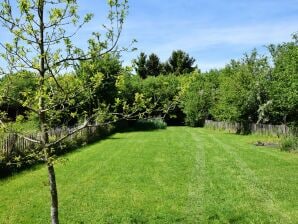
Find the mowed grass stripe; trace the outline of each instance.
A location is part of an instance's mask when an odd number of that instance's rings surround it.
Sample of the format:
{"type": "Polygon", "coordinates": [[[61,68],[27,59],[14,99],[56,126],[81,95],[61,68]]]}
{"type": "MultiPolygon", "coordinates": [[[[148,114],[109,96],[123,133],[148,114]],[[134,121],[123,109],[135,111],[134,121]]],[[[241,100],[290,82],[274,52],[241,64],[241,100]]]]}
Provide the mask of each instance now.
{"type": "MultiPolygon", "coordinates": [[[[195,147],[185,147],[190,141],[188,133],[182,131],[178,133],[176,129],[164,131],[129,133],[117,134],[106,140],[84,148],[68,156],[66,162],[62,164],[57,164],[57,175],[60,198],[60,205],[61,223],[128,223],[135,222],[168,223],[183,222],[188,216],[188,209],[186,205],[188,200],[188,184],[195,159],[195,147]]],[[[14,201],[1,197],[1,204],[6,204],[0,211],[0,223],[45,223],[49,221],[48,212],[48,188],[44,185],[46,181],[46,169],[38,168],[35,172],[37,178],[32,177],[31,172],[26,172],[9,180],[1,181],[0,192],[4,194],[13,194],[18,191],[14,201]],[[19,183],[23,184],[22,188],[18,188],[19,183]],[[17,204],[18,208],[11,210],[17,204]],[[34,197],[38,192],[39,198],[34,197]],[[27,197],[33,198],[28,202],[27,197]],[[32,190],[32,194],[26,193],[32,190]]]]}
{"type": "Polygon", "coordinates": [[[196,128],[197,135],[204,139],[205,159],[206,169],[205,173],[204,202],[204,210],[203,223],[249,223],[252,221],[256,220],[254,214],[254,208],[250,202],[251,200],[251,196],[243,191],[244,187],[239,181],[239,177],[235,175],[237,168],[234,163],[234,162],[229,159],[223,150],[214,143],[214,139],[196,128]]]}
{"type": "Polygon", "coordinates": [[[204,210],[206,201],[205,200],[204,190],[205,186],[206,171],[205,156],[205,146],[206,144],[205,139],[195,133],[194,129],[189,129],[185,129],[189,134],[193,143],[195,144],[196,151],[195,160],[195,164],[194,164],[189,185],[189,201],[188,208],[190,212],[189,215],[188,223],[204,223],[204,210]]]}
{"type": "Polygon", "coordinates": [[[273,197],[275,205],[285,218],[289,218],[289,223],[298,223],[298,190],[297,186],[298,182],[298,154],[292,153],[281,152],[277,149],[272,149],[265,147],[257,147],[252,144],[250,139],[246,136],[239,136],[238,141],[231,141],[231,136],[227,136],[220,135],[221,141],[228,141],[237,153],[237,158],[244,160],[257,177],[261,188],[264,189],[273,197]]]}
{"type": "MultiPolygon", "coordinates": [[[[254,167],[255,170],[252,169],[246,164],[246,160],[243,151],[251,152],[251,146],[246,143],[242,142],[242,136],[229,135],[232,139],[226,138],[226,134],[203,129],[196,129],[197,135],[206,140],[205,147],[206,168],[205,193],[206,197],[205,201],[210,201],[205,206],[205,218],[204,222],[234,223],[297,223],[296,219],[297,211],[292,210],[289,212],[284,208],[280,207],[280,202],[275,199],[272,192],[263,185],[263,178],[257,176],[255,171],[259,167],[254,167]],[[235,142],[239,145],[234,146],[235,142]],[[242,153],[242,156],[237,155],[242,153]]],[[[296,186],[290,186],[288,190],[297,195],[298,192],[296,186]]],[[[289,178],[296,180],[296,184],[298,183],[297,179],[297,172],[290,170],[293,176],[289,178]]],[[[295,161],[294,159],[295,155],[287,154],[295,162],[291,165],[297,164],[297,156],[295,161]]],[[[275,153],[279,153],[283,156],[285,154],[271,149],[266,149],[275,153]]],[[[259,154],[255,151],[255,157],[263,157],[259,154]]],[[[297,201],[291,201],[292,205],[296,206],[297,201]]],[[[292,200],[292,198],[283,198],[283,200],[292,200]]],[[[271,176],[271,178],[276,179],[276,176],[271,176]]],[[[267,161],[263,161],[263,167],[267,161]]]]}
{"type": "MultiPolygon", "coordinates": [[[[177,157],[169,151],[161,142],[164,142],[164,136],[161,131],[150,134],[146,133],[122,134],[115,135],[114,140],[118,141],[121,140],[126,141],[117,145],[117,149],[122,151],[121,155],[109,162],[109,166],[102,170],[98,181],[101,181],[101,185],[96,193],[95,205],[86,205],[86,213],[90,208],[97,217],[103,217],[97,220],[91,216],[88,222],[95,222],[128,223],[132,220],[146,221],[148,220],[160,222],[167,221],[172,222],[176,219],[181,219],[179,212],[181,209],[179,206],[180,199],[176,197],[180,196],[179,185],[179,173],[181,169],[176,172],[175,162],[177,157]],[[159,210],[167,211],[165,217],[159,210]],[[97,208],[98,204],[105,209],[101,210],[97,208]],[[178,185],[171,184],[176,181],[178,185]]],[[[174,146],[175,153],[179,155],[180,146],[174,146]]],[[[90,203],[90,197],[85,203],[90,203]]],[[[185,181],[181,181],[182,186],[185,181]]]]}
{"type": "MultiPolygon", "coordinates": [[[[231,145],[226,143],[213,135],[209,135],[215,143],[217,148],[219,148],[225,151],[224,155],[233,165],[236,172],[235,176],[237,176],[236,183],[243,186],[243,191],[253,199],[253,201],[258,203],[254,205],[261,211],[265,213],[268,219],[268,221],[276,223],[289,222],[289,219],[286,214],[279,206],[276,201],[268,190],[266,190],[259,180],[257,176],[253,170],[249,167],[245,161],[240,158],[237,152],[237,147],[231,145]]],[[[260,221],[262,220],[255,220],[255,222],[260,221]]]]}
{"type": "MultiPolygon", "coordinates": [[[[204,129],[181,127],[171,127],[166,130],[150,132],[133,132],[116,134],[105,140],[83,148],[64,157],[66,160],[57,164],[57,175],[60,198],[60,213],[61,223],[282,223],[296,223],[298,212],[297,198],[298,192],[298,174],[297,170],[298,160],[297,154],[283,153],[271,148],[257,148],[251,144],[258,137],[254,136],[238,136],[204,129]]],[[[10,179],[0,181],[0,223],[49,223],[49,196],[46,171],[44,167],[40,166],[33,170],[24,172],[10,179]]]]}

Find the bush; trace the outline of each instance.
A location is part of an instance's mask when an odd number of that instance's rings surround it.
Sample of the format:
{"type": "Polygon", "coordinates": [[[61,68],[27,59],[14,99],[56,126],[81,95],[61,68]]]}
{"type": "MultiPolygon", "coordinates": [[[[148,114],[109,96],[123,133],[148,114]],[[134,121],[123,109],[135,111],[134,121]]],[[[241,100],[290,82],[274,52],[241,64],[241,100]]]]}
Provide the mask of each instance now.
{"type": "Polygon", "coordinates": [[[118,97],[121,101],[126,102],[130,105],[133,105],[135,101],[137,95],[142,95],[148,101],[146,106],[143,112],[147,109],[146,113],[151,117],[158,117],[163,116],[167,113],[166,121],[170,123],[173,121],[177,123],[183,123],[183,117],[181,117],[181,111],[178,106],[178,102],[179,92],[181,89],[181,78],[174,75],[161,76],[155,77],[150,77],[143,80],[138,76],[128,75],[130,74],[125,74],[118,77],[117,83],[118,93],[118,97]]]}
{"type": "Polygon", "coordinates": [[[142,131],[151,130],[162,129],[166,129],[167,125],[162,118],[152,118],[154,119],[150,119],[144,120],[146,119],[138,120],[134,126],[134,129],[142,131]]]}
{"type": "Polygon", "coordinates": [[[287,151],[298,150],[298,137],[290,136],[292,137],[286,137],[282,139],[280,145],[280,149],[283,151],[287,151]]]}

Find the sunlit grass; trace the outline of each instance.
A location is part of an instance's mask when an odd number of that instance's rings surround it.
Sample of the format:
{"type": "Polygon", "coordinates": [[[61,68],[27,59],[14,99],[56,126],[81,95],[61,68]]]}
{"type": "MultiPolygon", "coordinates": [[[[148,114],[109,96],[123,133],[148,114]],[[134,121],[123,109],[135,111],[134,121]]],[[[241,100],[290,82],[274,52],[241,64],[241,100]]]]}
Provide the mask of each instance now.
{"type": "MultiPolygon", "coordinates": [[[[67,162],[56,164],[60,203],[60,213],[61,223],[295,223],[298,219],[298,155],[279,151],[278,149],[263,147],[257,147],[251,144],[260,138],[253,136],[238,136],[210,130],[181,127],[172,127],[165,130],[150,132],[134,132],[117,134],[108,139],[81,149],[67,156],[67,162]]],[[[0,223],[49,223],[49,195],[47,183],[47,174],[44,167],[37,168],[0,182],[0,223]]]]}

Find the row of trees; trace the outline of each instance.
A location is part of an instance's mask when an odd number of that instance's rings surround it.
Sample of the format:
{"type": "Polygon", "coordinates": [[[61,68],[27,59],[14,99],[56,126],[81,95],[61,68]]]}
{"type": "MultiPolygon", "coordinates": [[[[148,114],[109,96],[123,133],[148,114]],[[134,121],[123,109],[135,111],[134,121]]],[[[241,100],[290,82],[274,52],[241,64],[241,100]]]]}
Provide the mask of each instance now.
{"type": "MultiPolygon", "coordinates": [[[[91,61],[78,63],[75,68],[75,73],[64,75],[58,78],[63,88],[72,88],[75,94],[63,107],[68,109],[63,113],[59,112],[60,115],[51,115],[51,126],[66,124],[71,125],[77,122],[79,118],[89,116],[98,108],[109,107],[119,114],[119,108],[115,111],[114,105],[117,101],[133,104],[136,94],[141,94],[144,99],[150,100],[158,105],[159,110],[164,106],[171,109],[171,113],[166,117],[168,122],[185,123],[192,126],[201,125],[206,118],[222,121],[231,121],[245,123],[255,122],[264,123],[297,125],[298,92],[298,63],[297,36],[294,35],[291,42],[268,46],[269,56],[259,55],[255,49],[249,54],[245,54],[240,60],[233,60],[222,69],[201,73],[197,70],[192,72],[176,75],[180,73],[167,73],[167,75],[148,75],[146,79],[141,76],[132,74],[130,69],[122,67],[119,55],[115,54],[107,54],[91,61]]],[[[33,94],[38,82],[34,75],[26,70],[1,80],[0,85],[2,92],[10,91],[8,98],[15,98],[22,99],[26,97],[34,98],[33,94]]],[[[26,110],[26,104],[21,105],[13,100],[2,104],[2,108],[17,113],[23,113],[31,110],[26,110]]],[[[164,115],[155,111],[151,116],[164,115]]],[[[61,100],[56,92],[57,101],[61,100]]],[[[59,88],[55,91],[59,92],[59,88]]]]}
{"type": "MultiPolygon", "coordinates": [[[[239,131],[246,132],[250,130],[244,130],[250,122],[260,123],[283,124],[298,126],[298,36],[294,33],[292,41],[275,45],[268,45],[268,56],[261,55],[255,50],[248,54],[244,54],[242,58],[238,60],[232,60],[223,69],[213,70],[202,73],[191,65],[195,61],[184,52],[180,51],[173,51],[172,55],[168,61],[162,66],[164,70],[159,69],[152,73],[149,65],[159,63],[150,63],[153,61],[159,62],[158,56],[151,54],[148,59],[143,52],[135,62],[137,74],[143,79],[147,77],[152,76],[149,80],[140,80],[136,82],[155,82],[155,87],[151,86],[158,96],[159,88],[164,91],[159,85],[162,83],[168,83],[175,82],[177,88],[172,87],[172,93],[170,99],[179,99],[172,113],[171,118],[176,117],[176,121],[193,126],[203,125],[205,119],[212,119],[220,121],[229,121],[242,123],[243,130],[239,131]],[[182,61],[187,61],[191,63],[182,63],[182,61]],[[165,70],[167,67],[172,69],[165,70]]],[[[137,77],[131,76],[131,80],[137,79],[137,77]]]]}
{"type": "Polygon", "coordinates": [[[243,123],[243,127],[248,123],[254,122],[259,123],[298,125],[298,40],[297,35],[293,35],[293,41],[276,45],[269,45],[268,49],[270,56],[265,56],[259,55],[255,49],[249,54],[245,54],[243,58],[239,60],[233,60],[222,69],[210,71],[203,74],[198,74],[190,84],[183,100],[183,109],[187,115],[187,121],[193,125],[201,119],[209,118],[221,121],[231,121],[243,123]]]}
{"type": "Polygon", "coordinates": [[[189,56],[189,54],[181,50],[173,51],[170,57],[166,62],[162,63],[157,55],[153,53],[148,56],[143,52],[141,52],[137,59],[133,60],[133,66],[137,75],[144,79],[150,76],[157,76],[161,74],[166,75],[171,74],[180,75],[190,73],[196,70],[197,66],[194,65],[195,59],[189,56]]]}

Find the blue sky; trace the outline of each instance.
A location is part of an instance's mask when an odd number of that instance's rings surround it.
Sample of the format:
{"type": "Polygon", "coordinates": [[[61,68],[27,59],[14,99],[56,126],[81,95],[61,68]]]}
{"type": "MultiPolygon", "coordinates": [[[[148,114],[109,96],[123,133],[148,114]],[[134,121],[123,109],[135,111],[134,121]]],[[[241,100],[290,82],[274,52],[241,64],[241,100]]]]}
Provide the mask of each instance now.
{"type": "MultiPolygon", "coordinates": [[[[265,53],[265,45],[272,43],[279,43],[291,40],[291,34],[298,31],[298,0],[129,0],[129,14],[125,23],[120,43],[123,46],[127,46],[132,39],[137,39],[138,43],[134,46],[138,48],[138,51],[131,53],[123,53],[122,59],[125,65],[130,65],[132,59],[136,58],[142,50],[146,54],[155,53],[164,61],[168,59],[173,50],[181,49],[187,52],[196,59],[199,68],[204,71],[213,68],[218,68],[222,67],[232,59],[238,59],[246,52],[250,52],[253,48],[257,48],[261,53],[265,53]]],[[[80,13],[93,12],[96,18],[79,32],[79,36],[76,40],[79,46],[86,46],[86,41],[92,31],[102,30],[101,23],[102,25],[107,14],[106,0],[78,0],[80,7],[80,13]]],[[[6,37],[4,33],[2,39],[6,37]]]]}
{"type": "Polygon", "coordinates": [[[183,49],[196,59],[199,67],[203,70],[222,67],[232,59],[241,57],[243,53],[248,52],[255,48],[264,54],[265,50],[264,45],[271,43],[278,43],[290,40],[292,33],[298,31],[298,0],[193,0],[130,0],[130,13],[127,19],[122,37],[123,43],[131,38],[136,38],[138,42],[136,46],[139,50],[133,54],[124,56],[125,63],[129,63],[130,60],[138,55],[141,50],[147,53],[155,52],[160,56],[162,60],[166,60],[174,49],[183,49]]]}
{"type": "Polygon", "coordinates": [[[183,49],[196,59],[198,66],[203,70],[222,67],[232,59],[239,58],[246,52],[256,48],[263,53],[265,52],[264,45],[271,43],[278,43],[291,40],[291,34],[298,31],[298,0],[129,0],[130,11],[125,25],[121,43],[127,43],[131,38],[135,38],[139,41],[136,45],[139,51],[124,56],[123,58],[126,64],[129,64],[130,60],[136,57],[142,50],[148,54],[153,52],[159,55],[162,60],[166,60],[174,49],[183,49]]]}

